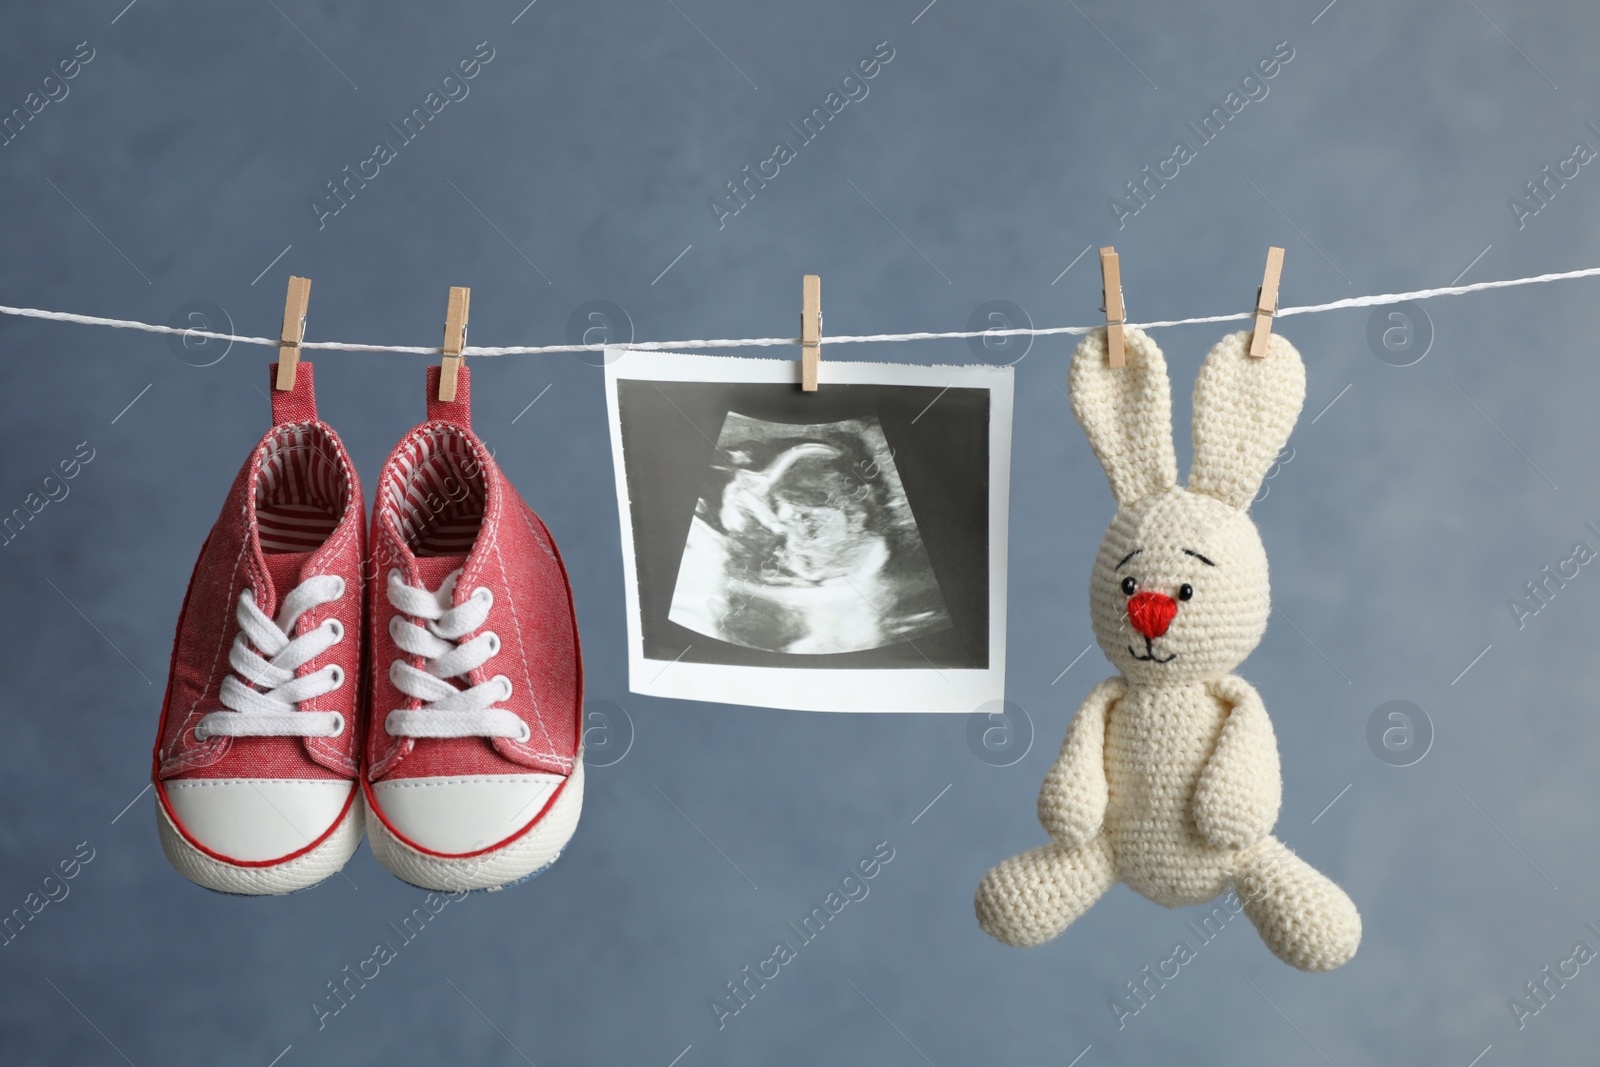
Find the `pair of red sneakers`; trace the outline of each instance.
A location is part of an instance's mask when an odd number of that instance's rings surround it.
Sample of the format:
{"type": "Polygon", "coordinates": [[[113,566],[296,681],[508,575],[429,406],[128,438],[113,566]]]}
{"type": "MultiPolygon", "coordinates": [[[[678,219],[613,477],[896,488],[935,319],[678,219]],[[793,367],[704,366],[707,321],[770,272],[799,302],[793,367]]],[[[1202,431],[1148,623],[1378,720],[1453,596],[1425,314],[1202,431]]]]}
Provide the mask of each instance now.
{"type": "Polygon", "coordinates": [[[470,424],[468,371],[460,370],[455,401],[437,401],[439,367],[428,370],[428,419],[400,440],[380,474],[369,538],[358,477],[337,434],[317,417],[311,363],[299,362],[293,390],[272,392],[273,424],[240,472],[198,559],[180,617],[152,768],[160,836],[166,855],[181,874],[207,888],[236,894],[281,894],[312,886],[342,868],[367,833],[377,860],[409,884],[444,891],[499,888],[534,875],[557,858],[576,827],[582,803],[581,662],[570,584],[552,537],[501,472],[470,424]]]}

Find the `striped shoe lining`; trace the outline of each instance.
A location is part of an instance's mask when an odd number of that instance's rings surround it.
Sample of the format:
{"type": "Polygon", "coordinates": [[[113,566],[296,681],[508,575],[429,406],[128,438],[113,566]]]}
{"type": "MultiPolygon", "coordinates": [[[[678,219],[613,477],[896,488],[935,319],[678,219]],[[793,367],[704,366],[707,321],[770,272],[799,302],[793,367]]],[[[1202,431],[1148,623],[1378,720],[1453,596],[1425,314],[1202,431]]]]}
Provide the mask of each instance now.
{"type": "Polygon", "coordinates": [[[348,483],[342,464],[330,441],[322,434],[303,428],[283,427],[270,439],[260,466],[256,486],[255,511],[261,550],[268,553],[311,551],[322,545],[335,529],[347,505],[348,483]]]}
{"type": "Polygon", "coordinates": [[[411,438],[386,470],[383,491],[388,509],[393,511],[409,548],[418,556],[464,556],[470,552],[482,521],[485,496],[483,470],[470,445],[458,435],[445,430],[430,430],[411,438]]]}

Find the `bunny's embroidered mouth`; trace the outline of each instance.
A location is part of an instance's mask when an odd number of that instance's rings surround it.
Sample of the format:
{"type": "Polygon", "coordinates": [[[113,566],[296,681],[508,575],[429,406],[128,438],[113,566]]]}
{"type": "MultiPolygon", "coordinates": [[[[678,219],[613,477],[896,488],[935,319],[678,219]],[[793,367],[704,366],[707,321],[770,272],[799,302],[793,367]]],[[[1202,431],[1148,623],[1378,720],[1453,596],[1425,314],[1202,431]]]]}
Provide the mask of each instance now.
{"type": "Polygon", "coordinates": [[[1176,652],[1163,657],[1156,655],[1153,650],[1153,643],[1151,637],[1145,637],[1145,654],[1138,653],[1131,645],[1127,646],[1130,653],[1136,660],[1148,662],[1163,663],[1168,663],[1177,658],[1176,652]]]}

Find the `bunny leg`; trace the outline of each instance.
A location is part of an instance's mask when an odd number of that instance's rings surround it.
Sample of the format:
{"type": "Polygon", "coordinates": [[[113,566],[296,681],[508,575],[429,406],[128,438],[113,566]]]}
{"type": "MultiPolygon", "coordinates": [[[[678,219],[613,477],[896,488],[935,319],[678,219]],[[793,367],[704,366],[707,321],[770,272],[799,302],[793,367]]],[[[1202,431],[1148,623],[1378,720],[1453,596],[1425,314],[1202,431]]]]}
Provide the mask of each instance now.
{"type": "Polygon", "coordinates": [[[975,906],[980,927],[997,940],[1015,947],[1031,947],[1050,941],[1092,906],[1117,880],[1111,845],[1101,834],[1077,849],[1054,843],[1010,857],[989,871],[976,889],[975,906]]]}
{"type": "Polygon", "coordinates": [[[1354,904],[1339,886],[1305,862],[1270,835],[1239,854],[1234,873],[1235,890],[1244,910],[1271,951],[1281,960],[1299,969],[1316,972],[1336,969],[1354,956],[1361,937],[1361,919],[1354,904]]]}

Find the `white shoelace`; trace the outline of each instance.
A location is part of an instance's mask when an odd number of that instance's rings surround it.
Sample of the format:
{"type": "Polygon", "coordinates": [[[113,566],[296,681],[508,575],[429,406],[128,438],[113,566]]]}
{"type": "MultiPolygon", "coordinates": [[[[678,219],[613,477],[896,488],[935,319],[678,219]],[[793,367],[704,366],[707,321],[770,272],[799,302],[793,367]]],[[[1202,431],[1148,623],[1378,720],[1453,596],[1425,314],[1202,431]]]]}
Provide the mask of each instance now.
{"type": "Polygon", "coordinates": [[[222,736],[243,737],[276,736],[332,737],[344,732],[345,718],[338,712],[300,712],[298,703],[337,690],[344,682],[344,672],[332,663],[306,676],[297,678],[295,670],[344,638],[344,628],[336,619],[328,619],[311,631],[290,639],[297,621],[306,610],[342,598],[346,582],[334,575],[315,575],[298,584],[283,600],[276,620],[266,616],[256,604],[253,590],[245,588],[240,595],[236,614],[241,630],[231,649],[229,661],[234,672],[223,679],[219,698],[227,710],[208,713],[195,727],[195,737],[222,736]]]}
{"type": "Polygon", "coordinates": [[[404,737],[503,737],[525,742],[531,734],[528,725],[515,713],[492,705],[509,698],[513,687],[504,674],[462,690],[445,680],[454,677],[464,678],[500,651],[500,638],[490,630],[466,641],[458,640],[483,624],[493,603],[493,592],[481,586],[459,605],[454,604],[454,589],[462,570],[453,571],[434,593],[407,584],[398,568],[388,573],[387,597],[399,614],[390,619],[389,632],[399,649],[425,659],[425,669],[419,669],[397,657],[391,665],[390,679],[402,693],[425,702],[421,708],[391,710],[384,725],[390,735],[404,737]],[[428,620],[422,627],[403,616],[428,620]]]}

